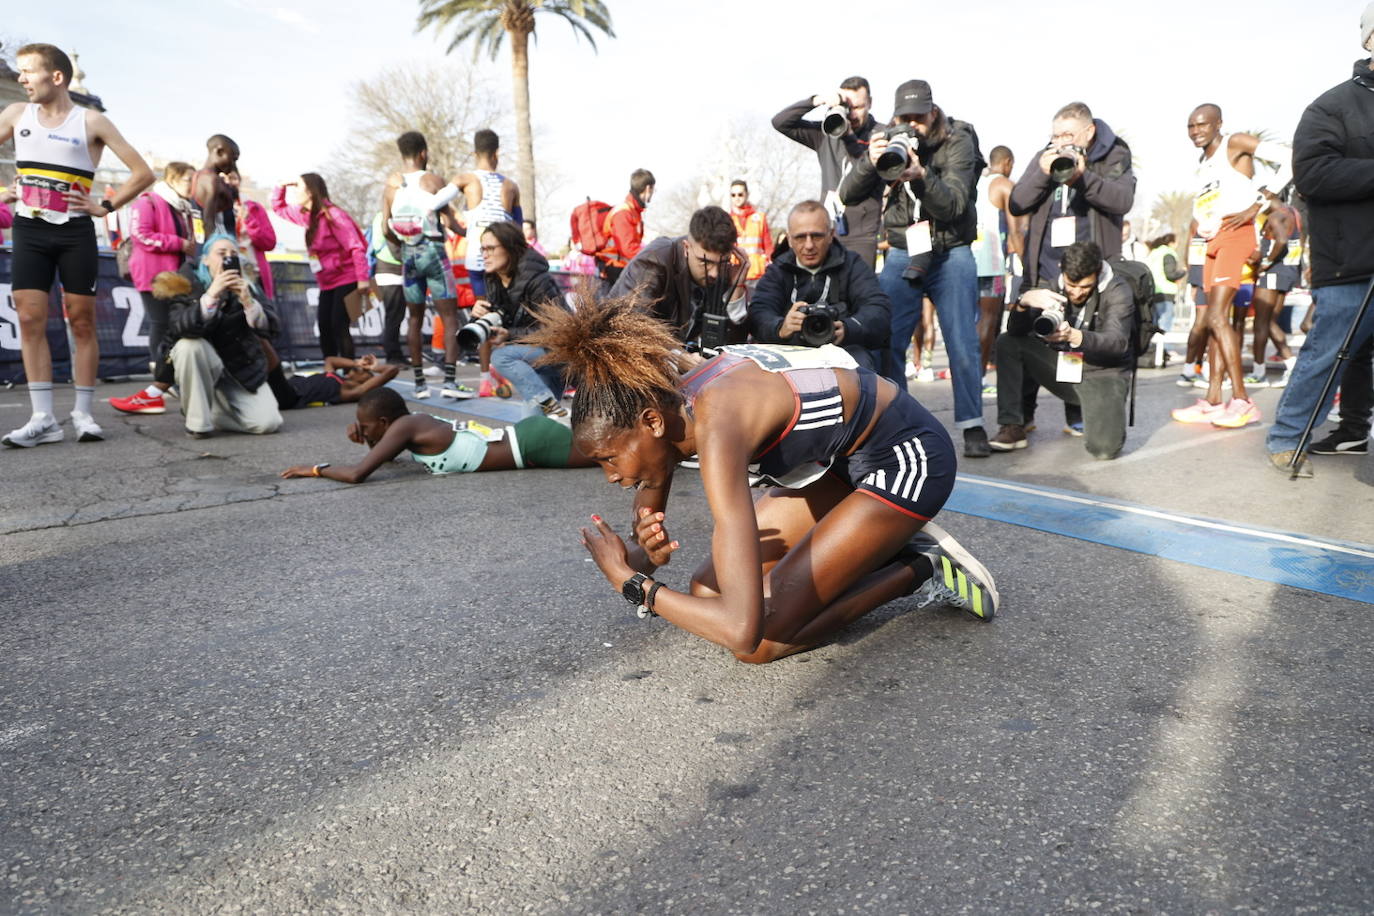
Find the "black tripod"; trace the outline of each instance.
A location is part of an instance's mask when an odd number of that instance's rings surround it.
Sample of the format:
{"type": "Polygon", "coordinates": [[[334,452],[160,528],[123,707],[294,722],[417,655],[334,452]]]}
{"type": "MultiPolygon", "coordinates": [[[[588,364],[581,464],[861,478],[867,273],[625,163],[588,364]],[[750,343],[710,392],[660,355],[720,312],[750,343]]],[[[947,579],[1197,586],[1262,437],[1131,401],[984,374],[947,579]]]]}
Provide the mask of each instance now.
{"type": "Polygon", "coordinates": [[[1335,361],[1318,401],[1294,450],[1289,463],[1290,479],[1296,479],[1299,465],[1326,401],[1340,374],[1343,366],[1348,358],[1352,343],[1374,296],[1374,278],[1372,278],[1359,308],[1339,350],[1335,361]]]}

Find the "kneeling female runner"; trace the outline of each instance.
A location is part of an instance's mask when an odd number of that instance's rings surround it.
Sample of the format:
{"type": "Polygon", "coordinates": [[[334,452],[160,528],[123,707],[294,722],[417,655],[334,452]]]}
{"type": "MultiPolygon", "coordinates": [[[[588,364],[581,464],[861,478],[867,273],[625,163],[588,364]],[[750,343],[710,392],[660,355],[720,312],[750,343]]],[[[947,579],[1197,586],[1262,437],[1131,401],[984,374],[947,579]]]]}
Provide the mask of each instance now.
{"type": "Polygon", "coordinates": [[[855,365],[842,350],[749,345],[732,347],[680,378],[674,366],[676,341],[668,328],[626,300],[580,303],[576,313],[541,309],[542,328],[528,340],[568,367],[578,389],[571,413],[575,445],[601,466],[610,482],[635,490],[634,547],[630,549],[598,515],[581,538],[604,575],[645,616],[652,613],[728,649],[744,662],[761,663],[813,648],[844,625],[888,601],[918,591],[921,606],[937,601],[958,605],[987,620],[994,615],[999,597],[991,574],[931,521],[953,486],[957,462],[950,437],[926,409],[891,383],[855,365]],[[676,466],[695,455],[714,522],[711,556],[693,576],[689,593],[673,591],[648,577],[680,547],[666,532],[664,511],[676,466]],[[755,499],[750,492],[751,481],[769,487],[755,499]]]}

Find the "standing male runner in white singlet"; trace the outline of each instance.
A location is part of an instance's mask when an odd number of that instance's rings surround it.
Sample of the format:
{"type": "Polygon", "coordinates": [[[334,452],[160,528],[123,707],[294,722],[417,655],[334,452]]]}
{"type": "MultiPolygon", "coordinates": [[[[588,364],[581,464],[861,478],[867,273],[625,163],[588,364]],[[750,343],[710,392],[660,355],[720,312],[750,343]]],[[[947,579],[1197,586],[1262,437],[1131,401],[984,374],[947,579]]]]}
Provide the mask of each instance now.
{"type": "Polygon", "coordinates": [[[17,51],[18,79],[30,101],[11,104],[0,113],[0,143],[14,139],[18,198],[13,228],[12,293],[19,319],[23,362],[33,412],[29,422],[0,439],[8,447],[26,447],[62,441],[65,432],[54,416],[51,354],[46,335],[50,293],[54,278],[60,278],[75,351],[71,360],[77,398],[71,416],[79,442],[102,440],[103,432],[90,415],[99,357],[95,326],[95,300],[98,258],[93,216],[104,216],[133,200],[155,181],[149,166],[102,113],[77,107],[68,93],[73,71],[69,56],[51,44],[28,44],[17,51]],[[95,169],[108,146],[132,173],[110,198],[100,201],[90,195],[95,169]]]}
{"type": "Polygon", "coordinates": [[[473,397],[477,392],[456,382],[457,332],[459,326],[455,280],[445,247],[441,215],[448,223],[455,223],[448,204],[459,194],[459,188],[428,170],[428,147],[424,136],[416,131],[409,131],[398,137],[397,144],[403,163],[403,173],[392,176],[383,193],[383,227],[388,239],[400,245],[405,298],[409,314],[407,337],[414,376],[415,397],[428,398],[430,393],[423,374],[422,329],[427,292],[439,313],[444,329],[444,383],[441,392],[444,396],[459,398],[473,397]]]}
{"type": "Polygon", "coordinates": [[[1222,398],[1223,371],[1211,372],[1206,398],[1172,412],[1173,420],[1188,423],[1206,423],[1225,428],[1237,428],[1260,421],[1260,411],[1246,395],[1239,337],[1230,326],[1231,303],[1240,284],[1242,269],[1257,245],[1255,219],[1266,199],[1259,193],[1271,184],[1278,191],[1291,179],[1291,149],[1281,144],[1263,141],[1247,133],[1223,134],[1221,109],[1213,104],[1202,104],[1191,112],[1187,126],[1189,137],[1201,153],[1197,170],[1198,191],[1194,200],[1193,214],[1199,236],[1207,240],[1203,286],[1207,299],[1205,340],[1216,347],[1225,374],[1231,381],[1234,395],[1228,404],[1222,398]],[[1256,183],[1255,157],[1280,163],[1279,174],[1256,183]]]}
{"type": "Polygon", "coordinates": [[[473,291],[480,301],[485,299],[484,266],[479,240],[484,229],[497,222],[510,221],[520,224],[523,220],[519,188],[515,181],[496,172],[499,162],[499,137],[493,130],[481,129],[474,136],[475,168],[452,179],[464,196],[467,246],[465,261],[473,291]]]}

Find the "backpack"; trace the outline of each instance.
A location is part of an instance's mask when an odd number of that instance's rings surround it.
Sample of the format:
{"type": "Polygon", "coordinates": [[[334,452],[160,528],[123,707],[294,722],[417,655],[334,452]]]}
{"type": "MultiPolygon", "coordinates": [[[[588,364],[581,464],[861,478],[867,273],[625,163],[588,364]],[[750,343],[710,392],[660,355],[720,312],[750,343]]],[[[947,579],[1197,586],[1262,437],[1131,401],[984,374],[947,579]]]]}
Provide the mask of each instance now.
{"type": "MultiPolygon", "coordinates": [[[[1164,331],[1154,322],[1153,299],[1156,289],[1152,271],[1147,264],[1113,255],[1106,260],[1114,275],[1124,280],[1132,291],[1133,314],[1132,329],[1128,342],[1129,353],[1123,354],[1129,358],[1131,378],[1129,390],[1130,409],[1128,423],[1133,426],[1135,413],[1136,375],[1140,356],[1149,350],[1154,336],[1164,331]]],[[[1091,312],[1085,322],[1093,318],[1091,312]]]]}
{"type": "Polygon", "coordinates": [[[612,208],[610,204],[587,197],[585,203],[579,205],[572,211],[570,222],[572,243],[585,255],[594,256],[606,249],[610,241],[610,236],[607,230],[607,218],[612,208]]]}
{"type": "Polygon", "coordinates": [[[1156,290],[1153,274],[1149,266],[1143,262],[1114,257],[1107,259],[1115,275],[1124,279],[1131,288],[1135,313],[1131,341],[1132,351],[1129,355],[1134,359],[1149,351],[1155,334],[1164,333],[1154,320],[1153,300],[1156,290]]]}

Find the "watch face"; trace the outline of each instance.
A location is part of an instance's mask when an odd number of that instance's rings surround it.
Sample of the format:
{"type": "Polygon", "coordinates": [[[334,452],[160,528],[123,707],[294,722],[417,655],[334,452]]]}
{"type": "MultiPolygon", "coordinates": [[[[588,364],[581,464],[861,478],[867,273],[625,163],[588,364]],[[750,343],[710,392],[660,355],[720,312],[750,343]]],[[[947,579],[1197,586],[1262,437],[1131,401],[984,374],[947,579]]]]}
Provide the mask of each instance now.
{"type": "Polygon", "coordinates": [[[648,578],[642,574],[637,574],[625,581],[622,587],[622,596],[633,605],[640,605],[644,604],[644,594],[643,583],[648,578]]]}

